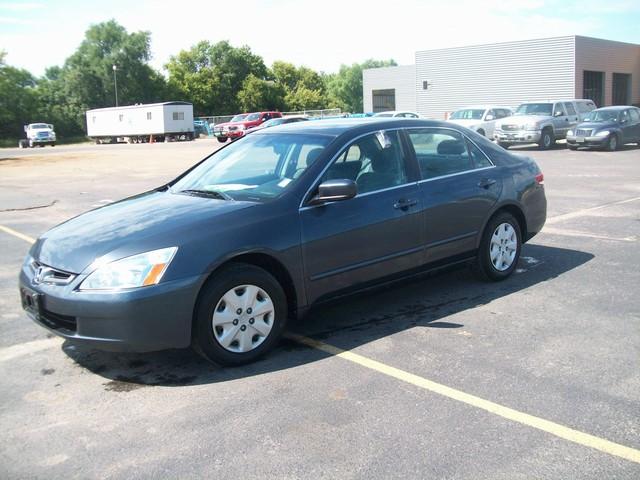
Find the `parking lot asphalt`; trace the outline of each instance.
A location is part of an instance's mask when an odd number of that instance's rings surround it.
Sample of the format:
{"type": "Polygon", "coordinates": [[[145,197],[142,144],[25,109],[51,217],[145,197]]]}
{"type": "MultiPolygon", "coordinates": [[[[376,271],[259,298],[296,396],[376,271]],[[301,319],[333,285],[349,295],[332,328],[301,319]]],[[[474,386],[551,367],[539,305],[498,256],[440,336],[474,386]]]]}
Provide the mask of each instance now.
{"type": "Polygon", "coordinates": [[[0,478],[271,478],[632,479],[640,478],[640,148],[629,147],[617,152],[517,149],[536,159],[544,172],[549,208],[546,229],[523,248],[518,270],[509,280],[496,284],[478,282],[465,267],[419,278],[316,309],[303,320],[290,325],[290,334],[273,353],[254,364],[236,368],[215,368],[187,350],[137,354],[116,354],[84,349],[51,336],[21,313],[16,277],[31,240],[54,225],[87,210],[164,183],[219,146],[216,141],[200,140],[189,143],[66,147],[44,156],[39,148],[0,162],[0,478]]]}

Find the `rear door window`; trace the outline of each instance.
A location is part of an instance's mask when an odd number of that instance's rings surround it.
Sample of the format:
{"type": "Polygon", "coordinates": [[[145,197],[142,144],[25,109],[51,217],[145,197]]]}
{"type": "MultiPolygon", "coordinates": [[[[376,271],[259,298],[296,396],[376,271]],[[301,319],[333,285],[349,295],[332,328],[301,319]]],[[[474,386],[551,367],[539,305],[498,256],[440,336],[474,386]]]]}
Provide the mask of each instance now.
{"type": "Polygon", "coordinates": [[[568,115],[570,116],[574,116],[576,115],[576,111],[572,103],[567,102],[564,104],[568,115]]]}
{"type": "Polygon", "coordinates": [[[640,110],[636,109],[631,109],[630,112],[630,116],[633,122],[640,122],[640,110]]]}
{"type": "Polygon", "coordinates": [[[471,170],[475,167],[467,148],[465,140],[459,132],[453,130],[425,128],[427,129],[408,129],[407,134],[414,149],[423,179],[429,179],[471,170]]]}

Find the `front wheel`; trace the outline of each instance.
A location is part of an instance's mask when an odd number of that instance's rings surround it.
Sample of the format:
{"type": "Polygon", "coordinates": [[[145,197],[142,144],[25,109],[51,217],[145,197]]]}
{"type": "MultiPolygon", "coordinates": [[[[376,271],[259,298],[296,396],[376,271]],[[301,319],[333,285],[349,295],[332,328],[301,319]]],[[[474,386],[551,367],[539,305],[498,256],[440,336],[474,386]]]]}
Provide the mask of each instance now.
{"type": "Polygon", "coordinates": [[[500,281],[505,279],[511,275],[515,269],[520,255],[522,241],[520,227],[514,216],[506,212],[501,212],[493,217],[487,225],[483,234],[475,262],[474,268],[478,276],[484,280],[500,281]]]}
{"type": "Polygon", "coordinates": [[[508,148],[512,145],[510,143],[502,142],[498,142],[498,145],[505,149],[510,149],[508,148]]]}
{"type": "Polygon", "coordinates": [[[546,150],[550,149],[554,142],[555,141],[552,132],[547,129],[542,132],[542,135],[538,144],[540,149],[545,150],[546,150]]]}
{"type": "Polygon", "coordinates": [[[617,150],[619,146],[617,134],[611,134],[608,140],[605,148],[609,151],[613,151],[617,150]]]}
{"type": "Polygon", "coordinates": [[[227,137],[216,137],[218,141],[218,142],[223,143],[225,143],[227,141],[227,137]]]}
{"type": "Polygon", "coordinates": [[[479,134],[482,136],[486,137],[485,131],[482,129],[478,129],[477,132],[479,134]]]}
{"type": "Polygon", "coordinates": [[[233,264],[222,269],[204,286],[199,298],[194,319],[193,344],[195,350],[209,360],[221,365],[229,366],[246,364],[253,361],[268,351],[276,344],[285,326],[288,312],[285,294],[280,284],[270,273],[253,265],[241,264],[233,264]]]}

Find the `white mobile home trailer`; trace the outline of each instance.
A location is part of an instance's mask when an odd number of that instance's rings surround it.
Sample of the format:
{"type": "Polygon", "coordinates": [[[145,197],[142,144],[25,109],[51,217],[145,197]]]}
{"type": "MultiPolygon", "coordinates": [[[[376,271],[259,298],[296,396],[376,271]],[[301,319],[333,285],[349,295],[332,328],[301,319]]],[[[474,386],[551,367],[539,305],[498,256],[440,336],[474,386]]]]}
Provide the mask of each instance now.
{"type": "Polygon", "coordinates": [[[152,138],[156,141],[189,140],[194,139],[193,107],[191,103],[176,101],[151,104],[144,104],[88,110],[86,113],[87,135],[98,143],[110,143],[116,141],[126,141],[130,143],[140,143],[148,141],[152,138]]]}

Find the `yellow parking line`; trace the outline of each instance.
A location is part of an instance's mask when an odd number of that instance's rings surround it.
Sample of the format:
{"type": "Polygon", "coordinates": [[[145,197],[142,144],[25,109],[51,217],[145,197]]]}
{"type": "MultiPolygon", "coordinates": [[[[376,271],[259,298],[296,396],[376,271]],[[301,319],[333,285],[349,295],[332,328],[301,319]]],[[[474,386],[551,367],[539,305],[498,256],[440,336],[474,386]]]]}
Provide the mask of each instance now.
{"type": "Polygon", "coordinates": [[[424,378],[397,368],[382,363],[352,352],[343,350],[337,347],[296,334],[288,333],[287,337],[295,341],[349,361],[364,367],[451,399],[467,404],[521,424],[546,432],[574,443],[595,449],[640,464],[640,450],[622,445],[522,412],[518,411],[424,378]]]}
{"type": "Polygon", "coordinates": [[[33,239],[33,238],[16,231],[8,227],[1,225],[0,226],[0,231],[3,231],[8,234],[18,238],[32,244],[35,243],[35,239],[33,239]]]}

